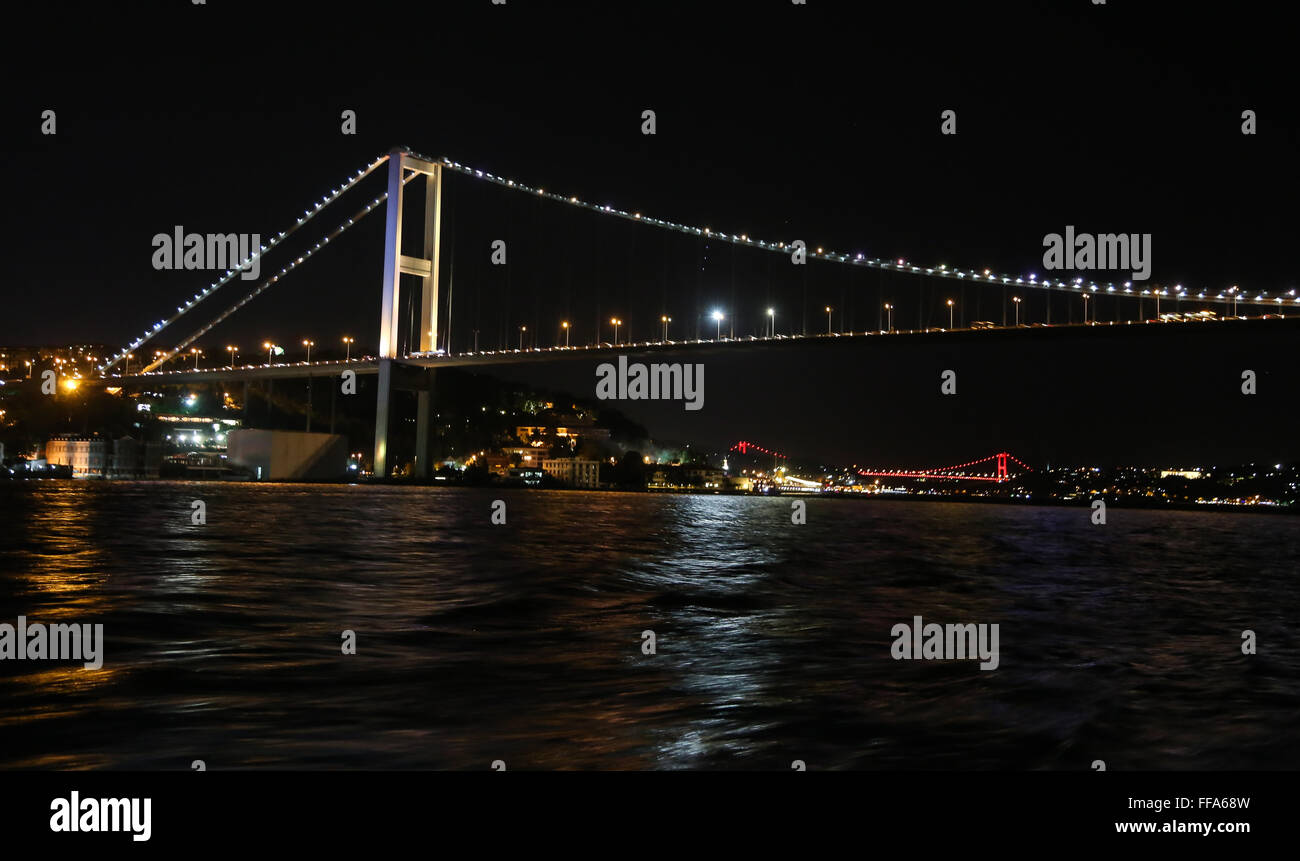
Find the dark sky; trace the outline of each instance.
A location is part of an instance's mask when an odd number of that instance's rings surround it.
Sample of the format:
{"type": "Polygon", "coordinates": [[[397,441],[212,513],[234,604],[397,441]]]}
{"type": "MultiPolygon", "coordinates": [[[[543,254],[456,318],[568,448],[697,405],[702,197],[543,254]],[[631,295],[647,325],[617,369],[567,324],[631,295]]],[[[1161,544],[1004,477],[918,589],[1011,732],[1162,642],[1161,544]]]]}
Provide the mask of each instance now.
{"type": "MultiPolygon", "coordinates": [[[[1290,29],[1272,4],[1140,9],[1128,2],[855,4],[822,2],[668,3],[449,2],[398,10],[312,3],[248,4],[57,4],[5,12],[4,194],[0,343],[126,342],[212,279],[151,268],[151,237],[180,225],[197,232],[278,232],[360,166],[397,143],[588,200],[720,230],[934,264],[1041,273],[1042,238],[1071,224],[1084,231],[1152,233],[1154,282],[1274,292],[1293,288],[1297,129],[1290,29]],[[939,113],[957,111],[958,135],[939,135],[939,113]],[[58,134],[40,135],[40,112],[56,109],[58,134]],[[1240,134],[1242,109],[1257,111],[1259,134],[1240,134]],[[358,134],[340,135],[341,110],[357,111],[358,134]],[[657,111],[658,134],[641,135],[641,110],[657,111]]],[[[718,443],[741,435],[831,458],[945,463],[1020,445],[1041,458],[1295,457],[1293,327],[1236,338],[1186,334],[1102,340],[1087,333],[959,348],[974,380],[957,413],[933,412],[934,365],[951,357],[911,345],[708,358],[707,409],[651,426],[656,433],[718,443]],[[1243,361],[1277,365],[1249,411],[1232,394],[1243,361]],[[995,404],[1017,390],[1023,405],[995,404]]],[[[782,258],[594,218],[455,176],[447,180],[447,257],[456,256],[453,345],[514,343],[521,324],[546,345],[569,317],[581,342],[614,313],[635,337],[653,337],[666,310],[678,335],[712,332],[707,309],[727,308],[741,336],[756,331],[770,302],[784,331],[820,330],[827,302],[842,310],[835,329],[875,328],[883,290],[927,325],[943,324],[945,285],[879,284],[873,274],[814,264],[796,273],[782,258]],[[510,266],[487,266],[491,239],[508,238],[510,266]]],[[[324,350],[346,332],[372,349],[377,340],[382,216],[377,214],[203,340],[206,348],[314,338],[324,350]]],[[[571,367],[553,379],[588,386],[593,368],[571,367]]],[[[1002,297],[983,296],[980,316],[1000,320],[1002,297]]],[[[327,211],[329,228],[360,205],[348,199],[327,211]]],[[[973,296],[960,296],[965,320],[974,319],[973,296]]],[[[1080,312],[1066,303],[1052,312],[1058,320],[1080,312]]]]}

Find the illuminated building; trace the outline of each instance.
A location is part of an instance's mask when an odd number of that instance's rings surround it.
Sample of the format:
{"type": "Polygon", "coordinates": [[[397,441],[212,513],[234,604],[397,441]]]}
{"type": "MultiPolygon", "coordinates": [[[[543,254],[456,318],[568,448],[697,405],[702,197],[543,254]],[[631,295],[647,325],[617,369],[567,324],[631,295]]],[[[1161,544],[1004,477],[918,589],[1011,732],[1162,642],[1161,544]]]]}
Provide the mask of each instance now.
{"type": "Polygon", "coordinates": [[[594,488],[599,487],[599,463],[593,460],[578,458],[545,459],[541,462],[542,470],[547,474],[573,487],[594,488]]]}
{"type": "Polygon", "coordinates": [[[105,475],[108,457],[106,440],[96,436],[85,436],[65,434],[54,437],[47,441],[45,448],[45,459],[48,463],[71,466],[74,478],[102,477],[105,475]]]}

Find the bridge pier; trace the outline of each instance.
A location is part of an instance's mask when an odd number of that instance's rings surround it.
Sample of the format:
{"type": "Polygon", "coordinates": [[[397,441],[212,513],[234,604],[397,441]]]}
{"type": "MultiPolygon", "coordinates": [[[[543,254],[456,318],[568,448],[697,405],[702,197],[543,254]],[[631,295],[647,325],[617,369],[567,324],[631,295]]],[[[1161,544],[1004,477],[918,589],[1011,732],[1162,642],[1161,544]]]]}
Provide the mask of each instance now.
{"type": "Polygon", "coordinates": [[[392,371],[393,359],[381,359],[378,364],[377,393],[373,465],[375,478],[386,478],[390,403],[392,384],[392,371]]]}
{"type": "Polygon", "coordinates": [[[380,376],[378,376],[378,393],[374,399],[374,477],[385,480],[389,473],[387,466],[389,462],[389,402],[393,394],[393,359],[380,359],[380,376]]]}
{"type": "Polygon", "coordinates": [[[436,369],[427,369],[424,385],[417,391],[417,408],[415,476],[420,479],[429,479],[431,472],[431,461],[429,455],[430,415],[435,395],[436,369]]]}

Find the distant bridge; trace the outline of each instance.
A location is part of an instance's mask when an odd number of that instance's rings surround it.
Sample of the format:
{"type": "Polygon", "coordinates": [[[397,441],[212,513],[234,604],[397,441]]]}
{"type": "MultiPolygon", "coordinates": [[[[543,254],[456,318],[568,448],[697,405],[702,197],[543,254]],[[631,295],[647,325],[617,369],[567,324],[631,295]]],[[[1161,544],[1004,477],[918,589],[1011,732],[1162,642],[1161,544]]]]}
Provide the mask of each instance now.
{"type": "Polygon", "coordinates": [[[1033,469],[1008,452],[1000,452],[977,460],[961,464],[933,469],[917,470],[869,470],[859,469],[857,474],[867,477],[877,477],[946,480],[1005,482],[1020,477],[1033,469]],[[1011,464],[1018,466],[1019,470],[1011,470],[1011,464]],[[988,465],[988,469],[978,469],[982,465],[988,465]]]}

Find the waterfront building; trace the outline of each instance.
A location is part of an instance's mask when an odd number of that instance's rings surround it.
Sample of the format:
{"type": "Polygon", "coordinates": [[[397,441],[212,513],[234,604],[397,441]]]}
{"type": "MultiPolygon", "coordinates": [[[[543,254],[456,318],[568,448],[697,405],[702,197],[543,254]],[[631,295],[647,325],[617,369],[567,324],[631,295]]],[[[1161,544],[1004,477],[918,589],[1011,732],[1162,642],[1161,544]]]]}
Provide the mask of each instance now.
{"type": "Polygon", "coordinates": [[[107,441],[97,436],[87,436],[68,434],[61,434],[48,440],[45,447],[45,460],[52,465],[65,465],[71,467],[73,476],[78,478],[101,477],[105,475],[108,464],[108,456],[107,441]]]}
{"type": "Polygon", "coordinates": [[[548,475],[573,487],[590,488],[595,488],[599,486],[599,463],[593,460],[578,458],[557,458],[543,460],[541,464],[542,470],[548,475]]]}

